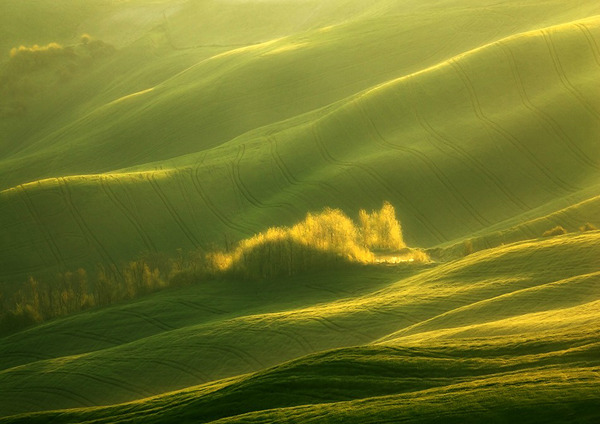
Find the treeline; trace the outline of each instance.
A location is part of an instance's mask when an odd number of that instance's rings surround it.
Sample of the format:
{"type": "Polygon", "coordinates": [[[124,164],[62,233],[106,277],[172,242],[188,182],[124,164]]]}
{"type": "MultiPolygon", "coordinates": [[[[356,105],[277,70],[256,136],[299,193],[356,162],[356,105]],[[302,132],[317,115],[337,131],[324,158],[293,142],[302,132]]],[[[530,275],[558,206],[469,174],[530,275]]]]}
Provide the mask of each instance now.
{"type": "Polygon", "coordinates": [[[97,272],[90,278],[87,271],[81,268],[74,272],[61,273],[51,279],[40,279],[31,277],[15,291],[0,293],[0,334],[4,334],[58,317],[67,315],[94,307],[107,305],[127,299],[132,299],[159,290],[168,286],[167,282],[158,267],[149,264],[148,259],[141,259],[131,262],[119,269],[99,266],[97,272]]]}
{"type": "Polygon", "coordinates": [[[22,77],[23,73],[29,73],[50,68],[55,68],[59,71],[75,73],[81,66],[90,65],[97,59],[108,56],[117,51],[112,45],[100,40],[92,38],[89,34],[82,35],[79,43],[74,45],[64,46],[54,42],[41,46],[37,45],[29,46],[22,45],[11,49],[5,74],[5,78],[11,78],[22,77]]]}
{"type": "MultiPolygon", "coordinates": [[[[569,231],[562,226],[558,225],[542,233],[542,237],[552,237],[567,234],[569,231]]],[[[595,231],[598,229],[596,226],[588,222],[578,228],[580,232],[595,231]]]]}
{"type": "Polygon", "coordinates": [[[430,258],[420,250],[406,248],[402,236],[401,226],[395,215],[394,207],[386,201],[380,211],[360,211],[358,225],[338,209],[327,208],[318,214],[308,213],[303,221],[291,227],[275,227],[244,240],[230,250],[197,250],[185,254],[179,250],[177,255],[147,254],[120,267],[99,265],[91,274],[83,269],[59,274],[51,280],[42,280],[31,277],[13,293],[0,293],[0,334],[5,334],[58,317],[93,308],[135,298],[167,288],[184,286],[211,279],[230,278],[257,280],[286,277],[308,272],[357,264],[369,264],[381,262],[371,248],[391,252],[401,250],[406,262],[427,262],[430,258]]]}
{"type": "Polygon", "coordinates": [[[76,45],[64,46],[53,42],[46,45],[20,46],[12,48],[7,62],[0,67],[0,117],[21,115],[27,112],[27,105],[30,99],[39,93],[47,90],[58,84],[69,80],[79,73],[89,68],[100,60],[113,54],[116,50],[112,45],[84,34],[76,45]]]}
{"type": "MultiPolygon", "coordinates": [[[[477,239],[467,239],[462,242],[462,253],[459,253],[460,245],[456,245],[448,249],[444,254],[439,254],[443,249],[439,249],[433,255],[447,260],[463,256],[467,256],[477,251],[496,247],[508,243],[512,243],[517,241],[526,239],[521,232],[519,237],[515,237],[514,235],[508,239],[499,237],[492,239],[485,237],[481,237],[477,239]],[[475,245],[477,242],[477,248],[475,245]]],[[[561,225],[557,225],[543,232],[539,235],[544,238],[555,237],[571,233],[566,228],[561,225]]],[[[582,233],[590,231],[596,231],[599,229],[594,224],[587,222],[577,227],[572,227],[574,231],[578,231],[582,233]]]]}
{"type": "Polygon", "coordinates": [[[338,266],[345,266],[353,263],[367,264],[376,262],[376,255],[373,251],[396,251],[404,249],[403,256],[412,262],[424,262],[429,260],[428,256],[422,251],[407,249],[404,243],[400,223],[397,219],[394,208],[389,202],[385,202],[380,210],[369,212],[360,209],[358,225],[338,209],[327,208],[319,214],[308,213],[303,221],[291,227],[275,227],[239,243],[237,247],[228,252],[217,252],[209,255],[209,266],[217,274],[223,274],[245,279],[267,279],[286,276],[338,266]]]}

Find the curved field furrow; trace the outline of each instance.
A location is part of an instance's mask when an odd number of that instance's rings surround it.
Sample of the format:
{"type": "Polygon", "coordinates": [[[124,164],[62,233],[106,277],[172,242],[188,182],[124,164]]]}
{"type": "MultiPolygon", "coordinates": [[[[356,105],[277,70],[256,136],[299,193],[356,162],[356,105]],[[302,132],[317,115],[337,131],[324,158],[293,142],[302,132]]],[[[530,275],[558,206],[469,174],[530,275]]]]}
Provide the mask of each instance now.
{"type": "Polygon", "coordinates": [[[85,396],[72,390],[56,386],[41,386],[29,385],[25,388],[12,388],[9,390],[0,387],[0,392],[4,398],[7,395],[14,395],[20,392],[21,397],[28,396],[34,396],[35,393],[41,393],[47,396],[56,397],[61,397],[69,400],[73,402],[78,406],[97,406],[97,403],[85,396]]]}
{"type": "MultiPolygon", "coordinates": [[[[143,243],[149,251],[154,252],[158,251],[147,233],[143,229],[137,218],[133,216],[133,215],[125,205],[116,195],[110,186],[105,181],[111,177],[107,176],[100,176],[100,187],[109,199],[122,213],[135,229],[143,243]]],[[[118,182],[118,178],[112,177],[112,180],[118,182]]]]}
{"type": "Polygon", "coordinates": [[[414,216],[421,221],[427,230],[429,232],[440,242],[449,239],[439,228],[428,220],[427,219],[425,213],[416,208],[409,199],[398,190],[389,185],[386,179],[370,168],[360,163],[355,163],[351,165],[361,170],[370,176],[389,192],[397,196],[401,197],[402,203],[402,208],[406,208],[412,211],[414,216]]]}
{"type": "Polygon", "coordinates": [[[192,177],[186,172],[179,171],[175,178],[174,177],[182,197],[186,205],[188,214],[191,218],[190,226],[194,229],[193,234],[197,234],[199,240],[202,240],[202,236],[204,228],[203,223],[197,218],[196,213],[200,205],[200,201],[196,192],[190,184],[192,177]]]}
{"type": "Polygon", "coordinates": [[[73,376],[80,377],[91,380],[98,383],[104,384],[111,387],[120,389],[127,393],[132,393],[142,398],[148,397],[155,394],[149,390],[134,386],[128,381],[126,382],[112,377],[95,375],[97,374],[84,373],[71,370],[67,371],[53,370],[48,373],[55,375],[73,376]]]}
{"type": "Polygon", "coordinates": [[[335,159],[327,149],[324,142],[318,134],[315,125],[311,125],[311,131],[319,151],[324,160],[330,163],[346,169],[353,168],[360,169],[366,173],[382,187],[386,189],[389,193],[402,199],[402,207],[411,210],[413,214],[421,223],[426,230],[435,238],[440,242],[447,238],[432,224],[428,221],[423,213],[414,207],[410,201],[398,190],[391,187],[389,183],[377,173],[366,166],[357,162],[346,162],[335,159]]]}
{"type": "Polygon", "coordinates": [[[61,332],[61,334],[77,339],[79,338],[102,342],[115,346],[120,345],[126,342],[126,340],[121,338],[111,337],[101,335],[84,330],[80,330],[76,332],[66,331],[61,332]]]}
{"type": "Polygon", "coordinates": [[[239,225],[235,223],[217,208],[207,195],[201,183],[199,174],[200,166],[196,166],[195,170],[190,170],[192,181],[196,190],[202,199],[204,203],[207,207],[212,213],[222,224],[231,229],[235,231],[244,234],[248,234],[253,232],[250,229],[239,225]]]}
{"type": "Polygon", "coordinates": [[[296,184],[309,185],[321,190],[331,193],[331,192],[340,193],[338,189],[326,181],[316,181],[300,180],[294,176],[292,172],[289,169],[278,150],[278,142],[275,134],[269,134],[267,137],[272,146],[271,154],[277,166],[285,177],[287,181],[294,185],[296,184]]]}
{"type": "Polygon", "coordinates": [[[327,292],[333,294],[337,296],[352,296],[354,293],[344,290],[337,288],[339,289],[333,290],[333,289],[322,286],[318,286],[313,284],[304,284],[304,287],[306,287],[316,291],[322,291],[327,292]]]}
{"type": "Polygon", "coordinates": [[[277,334],[280,334],[284,336],[292,339],[298,343],[304,350],[306,354],[318,351],[310,342],[307,337],[304,337],[300,331],[292,332],[294,331],[285,331],[281,329],[275,330],[270,330],[277,334]]]}
{"type": "MultiPolygon", "coordinates": [[[[16,351],[12,350],[7,352],[0,352],[0,358],[14,358],[20,360],[18,364],[24,363],[26,362],[22,361],[28,358],[34,359],[30,362],[44,361],[53,358],[51,356],[47,356],[41,355],[37,352],[25,351],[16,351]]],[[[19,365],[9,365],[8,363],[1,361],[0,364],[0,374],[4,371],[19,365]]]]}
{"type": "Polygon", "coordinates": [[[390,316],[395,318],[399,318],[411,324],[416,324],[420,322],[419,318],[415,318],[410,315],[406,313],[402,313],[402,312],[396,309],[384,309],[384,306],[370,306],[366,308],[369,311],[379,315],[383,315],[390,316]]]}
{"type": "Polygon", "coordinates": [[[244,143],[239,146],[237,157],[231,162],[231,169],[234,185],[246,200],[254,206],[261,209],[268,208],[283,208],[287,209],[295,214],[296,210],[290,203],[283,203],[273,204],[265,203],[255,197],[247,187],[240,173],[240,164],[245,152],[246,147],[244,143]]]}
{"type": "Polygon", "coordinates": [[[573,186],[567,183],[544,165],[535,155],[535,154],[513,135],[503,128],[498,124],[490,119],[483,111],[473,84],[463,67],[455,58],[448,62],[455,71],[457,75],[461,80],[468,91],[475,114],[480,121],[487,127],[494,132],[500,135],[518,150],[525,155],[532,164],[543,173],[546,178],[553,183],[556,188],[566,193],[570,193],[582,189],[573,186]]]}
{"type": "Polygon", "coordinates": [[[558,139],[562,141],[562,145],[568,149],[579,162],[595,170],[600,170],[600,163],[593,160],[583,151],[579,147],[568,135],[552,117],[539,108],[534,105],[528,95],[521,76],[519,72],[517,63],[514,55],[510,47],[504,42],[499,42],[498,44],[504,52],[507,58],[519,93],[524,106],[534,114],[539,120],[544,122],[546,128],[551,129],[558,139]]]}
{"type": "Polygon", "coordinates": [[[239,163],[240,162],[245,150],[245,145],[241,144],[238,149],[238,152],[236,156],[230,163],[230,173],[232,180],[233,185],[246,201],[255,207],[263,209],[267,207],[260,202],[260,201],[253,197],[251,193],[247,189],[244,184],[239,174],[239,163]]]}
{"type": "Polygon", "coordinates": [[[546,44],[556,72],[562,84],[588,111],[595,119],[600,121],[600,113],[573,85],[570,81],[565,72],[558,54],[551,34],[546,30],[541,30],[543,38],[546,44]]]}
{"type": "Polygon", "coordinates": [[[198,382],[197,384],[208,382],[214,380],[208,373],[200,371],[196,368],[192,368],[190,365],[185,366],[181,363],[174,360],[152,357],[146,358],[139,358],[148,362],[161,365],[167,368],[180,371],[185,374],[189,375],[195,378],[198,382]]]}
{"type": "Polygon", "coordinates": [[[201,245],[193,233],[187,226],[170,202],[160,187],[153,174],[149,172],[146,176],[147,180],[150,184],[157,195],[169,213],[175,221],[180,229],[184,235],[190,242],[196,249],[201,245]]]}
{"type": "Polygon", "coordinates": [[[270,147],[270,154],[273,162],[280,173],[288,185],[297,189],[291,191],[295,197],[305,203],[309,199],[308,195],[302,192],[302,186],[308,186],[330,193],[339,193],[339,191],[325,181],[314,181],[300,180],[293,175],[281,156],[278,150],[278,143],[274,134],[270,134],[265,137],[270,147]]]}
{"type": "Polygon", "coordinates": [[[126,208],[129,212],[133,220],[138,223],[141,233],[146,235],[147,241],[154,250],[150,251],[158,251],[158,250],[148,231],[144,230],[144,226],[142,224],[142,220],[140,217],[140,213],[142,213],[137,205],[137,202],[135,197],[131,191],[132,190],[132,186],[128,184],[124,184],[123,181],[116,177],[114,177],[115,182],[120,186],[126,198],[131,206],[131,208],[127,208],[123,201],[122,202],[126,208]]]}
{"type": "Polygon", "coordinates": [[[296,178],[289,170],[279,154],[277,150],[277,142],[273,134],[270,133],[264,137],[265,141],[269,144],[269,155],[272,162],[279,173],[283,178],[284,182],[280,183],[281,191],[288,193],[293,196],[302,204],[306,204],[310,202],[310,196],[302,191],[302,186],[311,186],[318,187],[318,184],[301,181],[296,178]]]}
{"type": "Polygon", "coordinates": [[[122,278],[121,272],[116,262],[89,227],[86,223],[81,214],[74,204],[71,195],[68,183],[63,176],[59,178],[57,178],[58,186],[69,209],[73,218],[80,230],[84,238],[92,241],[95,249],[107,264],[110,264],[117,274],[122,278]]]}
{"type": "Polygon", "coordinates": [[[169,303],[174,304],[183,305],[195,310],[207,312],[216,315],[221,315],[230,313],[231,312],[217,308],[206,305],[201,304],[194,302],[181,299],[175,300],[169,300],[169,303]]]}
{"type": "Polygon", "coordinates": [[[207,343],[203,343],[194,342],[192,347],[198,347],[203,349],[212,350],[217,352],[229,354],[237,358],[251,367],[250,369],[264,368],[265,366],[257,357],[239,348],[227,345],[221,343],[217,345],[207,343]]]}
{"type": "Polygon", "coordinates": [[[9,404],[14,411],[34,411],[39,409],[39,402],[26,396],[23,396],[22,393],[18,393],[7,391],[2,395],[3,403],[9,404]]]}
{"type": "Polygon", "coordinates": [[[409,154],[416,158],[429,168],[439,182],[445,187],[447,191],[458,203],[462,205],[472,218],[473,218],[483,227],[491,226],[491,222],[481,215],[462,193],[460,189],[449,179],[435,162],[429,158],[423,153],[417,150],[395,144],[388,141],[377,128],[365,109],[357,101],[357,106],[362,115],[365,119],[378,145],[394,150],[409,154]]]}
{"type": "Polygon", "coordinates": [[[576,23],[575,26],[579,28],[583,33],[586,38],[595,60],[599,67],[600,65],[600,47],[597,42],[595,38],[589,29],[585,24],[581,23],[576,23]]]}
{"type": "Polygon", "coordinates": [[[158,318],[151,317],[147,314],[142,313],[131,310],[119,310],[118,312],[122,315],[127,315],[136,317],[160,329],[165,331],[169,331],[173,330],[177,328],[167,324],[157,319],[158,318]]]}
{"type": "Polygon", "coordinates": [[[304,337],[300,331],[287,330],[280,327],[278,328],[273,328],[272,326],[266,329],[262,328],[249,328],[249,331],[252,332],[257,333],[260,337],[266,334],[270,334],[279,335],[286,339],[290,340],[300,347],[302,354],[308,354],[317,351],[312,345],[306,337],[304,337]]]}
{"type": "Polygon", "coordinates": [[[340,334],[351,334],[357,336],[365,341],[366,344],[374,340],[373,336],[365,334],[358,330],[341,326],[326,318],[322,316],[312,316],[308,318],[320,324],[327,329],[340,334]]]}
{"type": "Polygon", "coordinates": [[[19,185],[16,191],[20,194],[31,216],[34,220],[39,228],[48,247],[57,264],[63,269],[66,269],[65,262],[57,245],[52,236],[45,225],[43,225],[40,217],[36,210],[34,205],[27,191],[23,185],[19,185]]]}
{"type": "Polygon", "coordinates": [[[291,173],[283,161],[277,150],[277,141],[274,136],[271,135],[267,137],[270,147],[270,152],[273,162],[276,166],[280,172],[283,177],[289,185],[297,185],[301,182],[295,178],[291,173]]]}
{"type": "MultiPolygon", "coordinates": [[[[449,140],[446,135],[443,135],[430,124],[420,113],[416,104],[411,102],[411,108],[418,123],[425,131],[429,135],[431,140],[437,141],[436,145],[440,144],[457,153],[457,157],[485,176],[507,199],[521,210],[526,211],[531,208],[510,192],[506,186],[499,177],[495,175],[475,156],[469,153],[467,149],[462,148],[459,142],[454,140],[449,140]]],[[[414,85],[409,82],[412,92],[415,93],[414,85]]],[[[438,149],[442,150],[439,146],[438,149]]]]}

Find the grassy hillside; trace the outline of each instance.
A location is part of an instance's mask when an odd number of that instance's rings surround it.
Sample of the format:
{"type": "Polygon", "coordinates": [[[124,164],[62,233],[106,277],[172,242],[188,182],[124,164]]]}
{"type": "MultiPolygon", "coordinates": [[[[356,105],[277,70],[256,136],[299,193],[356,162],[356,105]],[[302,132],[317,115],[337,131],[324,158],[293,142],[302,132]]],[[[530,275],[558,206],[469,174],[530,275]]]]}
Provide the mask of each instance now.
{"type": "MultiPolygon", "coordinates": [[[[20,142],[0,163],[5,190],[1,192],[3,222],[3,279],[18,279],[31,272],[48,272],[130,259],[142,250],[175,251],[247,237],[274,224],[291,224],[309,211],[329,205],[357,214],[356,197],[368,208],[388,198],[398,209],[411,245],[432,246],[521,223],[524,214],[531,220],[566,207],[564,198],[582,202],[597,195],[599,153],[595,139],[600,129],[597,85],[599,20],[593,17],[526,32],[504,27],[474,32],[484,44],[473,45],[473,30],[451,46],[429,48],[444,31],[425,31],[432,18],[456,23],[455,14],[475,26],[490,9],[415,10],[411,37],[396,28],[408,19],[405,15],[365,15],[343,24],[227,51],[203,60],[157,84],[140,85],[144,76],[135,74],[140,90],[108,101],[107,96],[125,88],[113,86],[80,102],[71,100],[87,86],[102,87],[100,78],[110,78],[146,55],[138,44],[122,49],[99,68],[62,89],[68,108],[40,100],[39,107],[65,112],[58,120],[47,116],[48,125],[25,125],[33,113],[5,120],[19,130],[19,119],[30,134],[15,132],[12,139],[20,142]],[[419,49],[408,48],[418,34],[427,34],[419,49]],[[407,57],[427,51],[427,58],[407,57]]],[[[571,17],[588,10],[583,6],[558,12],[545,2],[534,9],[538,19],[571,17]]],[[[151,68],[163,72],[192,59],[164,52],[151,68]]],[[[593,222],[596,208],[584,219],[593,222]]]]}
{"type": "Polygon", "coordinates": [[[600,418],[599,374],[600,172],[600,6],[596,0],[444,1],[391,0],[237,0],[233,1],[151,0],[4,0],[0,6],[0,306],[13,294],[16,309],[28,306],[18,291],[27,280],[52,285],[69,271],[92,276],[100,269],[115,275],[139,256],[176,260],[212,252],[230,265],[223,273],[188,273],[185,287],[167,287],[162,274],[159,293],[119,297],[94,308],[0,336],[0,422],[496,422],[597,422],[600,418]],[[316,252],[307,248],[302,258],[289,252],[309,234],[309,220],[326,207],[333,226],[363,219],[388,200],[400,218],[394,248],[425,247],[435,263],[375,264],[379,246],[350,225],[347,239],[322,242],[331,255],[295,276],[297,260],[309,262],[316,252]],[[561,226],[566,234],[550,236],[546,231],[561,226]]]}
{"type": "MultiPolygon", "coordinates": [[[[39,415],[40,423],[52,416],[58,422],[131,419],[163,421],[184,419],[205,422],[226,417],[243,422],[246,412],[263,423],[285,417],[297,422],[325,417],[363,422],[377,418],[394,419],[404,416],[423,422],[443,414],[453,420],[490,418],[508,420],[515,412],[531,414],[528,422],[543,422],[555,414],[566,419],[575,414],[586,423],[598,418],[598,328],[598,261],[600,233],[596,232],[527,241],[477,253],[466,258],[417,272],[406,268],[376,267],[349,274],[337,273],[274,282],[270,286],[217,283],[155,295],[145,300],[64,318],[5,338],[0,349],[4,369],[0,373],[3,391],[2,410],[7,414],[53,408],[88,407],[134,399],[206,382],[207,384],[160,397],[102,409],[93,408],[39,415]],[[357,347],[306,355],[345,345],[357,347]],[[303,358],[278,366],[282,362],[299,357],[303,358]],[[40,353],[40,343],[48,347],[40,353]]],[[[35,419],[36,415],[26,415],[23,420],[35,419]]]]}

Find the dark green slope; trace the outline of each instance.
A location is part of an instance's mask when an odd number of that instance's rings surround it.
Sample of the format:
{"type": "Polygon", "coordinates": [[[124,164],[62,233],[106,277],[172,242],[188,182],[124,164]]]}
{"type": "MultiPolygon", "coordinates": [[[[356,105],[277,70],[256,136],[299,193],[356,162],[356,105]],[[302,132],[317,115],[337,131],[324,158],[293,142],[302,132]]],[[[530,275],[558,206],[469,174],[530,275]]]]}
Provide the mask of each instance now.
{"type": "MultiPolygon", "coordinates": [[[[61,408],[86,407],[129,401],[234,376],[259,371],[308,354],[346,346],[382,345],[431,352],[431,356],[448,359],[449,373],[471,349],[475,356],[483,349],[496,358],[482,371],[465,370],[464,378],[497,373],[528,372],[553,365],[552,376],[578,374],[578,367],[598,366],[581,359],[564,362],[583,345],[590,345],[589,357],[596,353],[599,297],[598,231],[543,240],[532,240],[476,253],[463,259],[416,272],[392,267],[358,269],[342,273],[328,273],[269,283],[227,282],[206,283],[185,289],[159,293],[148,298],[56,320],[3,338],[0,347],[0,384],[3,394],[0,405],[5,414],[61,408]],[[536,355],[554,351],[551,361],[537,365],[536,355]]],[[[329,391],[318,386],[339,383],[334,374],[340,369],[332,364],[330,375],[325,364],[317,369],[325,374],[312,391],[298,389],[298,395],[316,396],[314,403],[329,400],[347,400],[363,397],[370,389],[347,383],[348,391],[340,398],[325,397],[329,391]]],[[[455,374],[443,375],[434,370],[427,385],[413,390],[453,385],[455,374]]],[[[398,362],[391,366],[391,387],[372,395],[400,393],[397,388],[410,382],[400,378],[405,369],[392,373],[398,362]]],[[[249,401],[242,412],[250,411],[255,401],[249,401]]],[[[214,400],[217,409],[229,404],[214,400]]],[[[414,371],[427,373],[425,364],[414,371]]],[[[364,361],[369,362],[372,354],[365,354],[364,361]]],[[[301,377],[290,377],[290,384],[301,377]]]]}
{"type": "Polygon", "coordinates": [[[516,344],[499,338],[491,342],[472,341],[461,344],[451,343],[411,348],[384,346],[360,347],[332,351],[307,357],[263,372],[207,385],[139,402],[111,407],[33,414],[0,420],[7,423],[36,422],[68,423],[73,422],[258,422],[417,422],[479,422],[483,421],[539,423],[564,421],[593,423],[600,417],[600,398],[595,389],[598,383],[598,340],[588,334],[576,338],[560,335],[553,339],[532,338],[516,344]]]}

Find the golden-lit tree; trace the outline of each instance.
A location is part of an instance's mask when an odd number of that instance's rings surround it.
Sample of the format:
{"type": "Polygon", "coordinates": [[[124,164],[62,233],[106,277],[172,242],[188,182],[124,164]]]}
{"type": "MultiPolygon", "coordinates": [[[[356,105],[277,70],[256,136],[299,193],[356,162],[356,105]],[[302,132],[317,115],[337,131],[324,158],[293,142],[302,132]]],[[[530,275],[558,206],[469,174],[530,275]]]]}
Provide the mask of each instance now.
{"type": "Polygon", "coordinates": [[[400,223],[397,219],[394,207],[390,203],[386,201],[380,210],[369,213],[364,209],[359,211],[360,232],[362,239],[362,244],[368,248],[375,249],[397,250],[406,247],[406,245],[403,240],[402,231],[400,223]]]}

